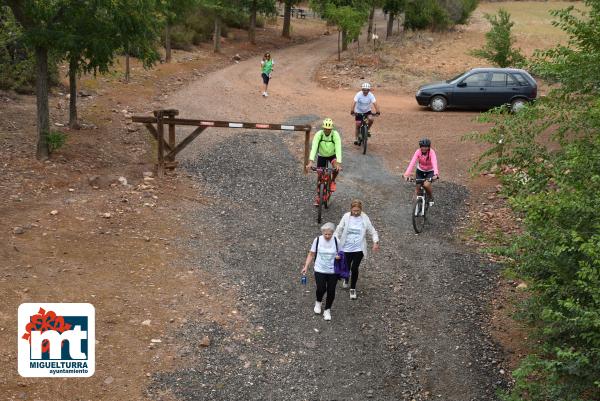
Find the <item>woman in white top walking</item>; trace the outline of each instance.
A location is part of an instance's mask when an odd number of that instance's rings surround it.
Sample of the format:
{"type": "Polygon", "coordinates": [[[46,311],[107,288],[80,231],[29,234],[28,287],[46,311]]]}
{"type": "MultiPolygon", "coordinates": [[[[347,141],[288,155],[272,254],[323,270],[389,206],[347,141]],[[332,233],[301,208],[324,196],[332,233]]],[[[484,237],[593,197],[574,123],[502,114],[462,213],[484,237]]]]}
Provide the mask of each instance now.
{"type": "Polygon", "coordinates": [[[307,272],[310,265],[315,258],[314,269],[316,288],[316,300],[314,308],[314,313],[321,314],[323,296],[327,294],[323,316],[324,320],[331,321],[331,307],[335,298],[335,291],[337,283],[337,276],[334,271],[334,261],[340,257],[337,255],[338,249],[338,240],[332,235],[336,226],[332,223],[326,223],[321,228],[322,235],[314,239],[302,270],[304,276],[307,272]]]}
{"type": "MultiPolygon", "coordinates": [[[[362,201],[356,199],[351,202],[351,211],[344,214],[334,233],[335,237],[340,238],[340,244],[351,272],[350,281],[350,299],[357,299],[356,286],[359,274],[359,267],[363,257],[367,257],[367,245],[366,236],[367,232],[370,234],[373,242],[373,251],[379,251],[379,239],[378,234],[366,213],[362,212],[362,201]]],[[[348,289],[348,282],[344,280],[343,287],[348,289]]]]}

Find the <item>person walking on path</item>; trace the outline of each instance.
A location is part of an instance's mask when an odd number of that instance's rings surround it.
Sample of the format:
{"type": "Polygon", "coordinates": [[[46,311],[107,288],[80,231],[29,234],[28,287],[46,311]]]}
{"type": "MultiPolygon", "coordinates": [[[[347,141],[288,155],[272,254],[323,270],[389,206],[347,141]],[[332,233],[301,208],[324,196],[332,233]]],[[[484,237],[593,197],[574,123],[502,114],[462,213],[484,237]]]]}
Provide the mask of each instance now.
{"type": "Polygon", "coordinates": [[[269,82],[273,71],[274,62],[271,58],[270,52],[265,53],[261,62],[261,74],[264,86],[264,90],[262,94],[263,97],[267,97],[268,93],[267,91],[269,82]]]}
{"type": "MultiPolygon", "coordinates": [[[[356,287],[359,274],[359,267],[362,259],[367,257],[367,245],[366,236],[367,232],[370,234],[373,242],[373,251],[379,251],[379,237],[368,216],[362,210],[363,206],[362,201],[356,199],[351,202],[350,212],[345,213],[341,219],[335,231],[334,236],[340,239],[341,248],[344,253],[351,272],[350,281],[350,299],[354,300],[357,299],[356,287]]],[[[348,288],[348,281],[344,279],[343,288],[348,288]]]]}
{"type": "Polygon", "coordinates": [[[321,227],[321,235],[314,239],[303,268],[301,272],[305,276],[314,258],[314,273],[316,285],[316,300],[314,310],[314,314],[320,314],[322,310],[322,304],[323,298],[326,293],[326,300],[323,315],[324,320],[331,321],[331,309],[335,296],[335,291],[337,283],[337,276],[334,271],[334,265],[335,259],[339,259],[338,252],[338,241],[333,235],[335,227],[333,223],[328,222],[321,227]]]}

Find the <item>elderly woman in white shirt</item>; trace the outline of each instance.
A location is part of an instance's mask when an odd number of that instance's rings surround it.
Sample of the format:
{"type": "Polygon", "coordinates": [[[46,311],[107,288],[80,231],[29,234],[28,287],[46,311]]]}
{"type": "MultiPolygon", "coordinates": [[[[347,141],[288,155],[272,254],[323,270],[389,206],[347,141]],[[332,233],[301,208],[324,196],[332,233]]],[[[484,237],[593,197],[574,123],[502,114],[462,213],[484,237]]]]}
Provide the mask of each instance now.
{"type": "Polygon", "coordinates": [[[338,241],[333,235],[335,227],[335,223],[326,223],[321,228],[322,235],[314,239],[302,270],[302,275],[306,274],[311,263],[315,258],[314,269],[316,288],[316,300],[314,310],[315,314],[320,314],[322,309],[322,303],[323,297],[327,294],[323,315],[324,320],[331,321],[331,309],[335,296],[335,291],[337,283],[337,276],[334,270],[334,265],[335,259],[339,259],[338,252],[338,241]]]}
{"type": "MultiPolygon", "coordinates": [[[[367,257],[367,243],[366,236],[369,232],[373,242],[373,251],[379,251],[379,239],[378,234],[366,213],[362,212],[362,201],[354,199],[351,203],[351,207],[350,212],[345,213],[335,231],[334,236],[340,239],[341,250],[344,251],[345,257],[351,271],[350,282],[350,299],[354,300],[357,299],[356,287],[359,274],[359,267],[362,259],[367,257]]],[[[343,288],[348,288],[348,281],[344,280],[343,288]]]]}

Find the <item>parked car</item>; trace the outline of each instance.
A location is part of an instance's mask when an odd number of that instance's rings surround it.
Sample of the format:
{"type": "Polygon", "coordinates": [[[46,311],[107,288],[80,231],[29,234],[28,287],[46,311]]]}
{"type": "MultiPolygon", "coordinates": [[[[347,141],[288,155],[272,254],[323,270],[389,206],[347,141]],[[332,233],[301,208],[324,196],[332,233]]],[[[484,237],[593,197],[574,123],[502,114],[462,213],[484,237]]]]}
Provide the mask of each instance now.
{"type": "Polygon", "coordinates": [[[429,107],[434,111],[440,112],[449,107],[483,109],[487,109],[505,104],[510,105],[512,112],[518,111],[528,102],[533,101],[537,95],[537,83],[529,73],[522,69],[504,68],[476,68],[445,81],[421,86],[416,93],[416,99],[419,105],[429,107]]]}

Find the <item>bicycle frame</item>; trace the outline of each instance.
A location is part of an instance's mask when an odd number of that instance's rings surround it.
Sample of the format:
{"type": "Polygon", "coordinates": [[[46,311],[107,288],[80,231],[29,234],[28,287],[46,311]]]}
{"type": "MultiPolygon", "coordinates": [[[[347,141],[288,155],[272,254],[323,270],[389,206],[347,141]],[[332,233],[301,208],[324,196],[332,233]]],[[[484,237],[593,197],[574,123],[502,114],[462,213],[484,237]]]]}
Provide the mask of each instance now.
{"type": "Polygon", "coordinates": [[[427,192],[423,184],[427,181],[431,182],[433,181],[432,177],[427,179],[411,179],[418,185],[420,185],[420,190],[414,201],[412,211],[412,219],[413,227],[416,233],[421,233],[424,227],[426,219],[426,214],[429,207],[429,201],[427,192]]]}
{"type": "MultiPolygon", "coordinates": [[[[358,139],[363,148],[363,154],[366,154],[367,148],[368,137],[370,136],[369,121],[369,114],[364,114],[363,112],[360,125],[358,127],[358,139]]],[[[371,114],[370,115],[376,116],[379,114],[371,114]]]]}
{"type": "Polygon", "coordinates": [[[317,186],[325,185],[328,191],[324,195],[324,201],[327,202],[329,198],[330,194],[329,188],[332,181],[332,174],[335,169],[331,168],[316,168],[315,170],[317,173],[317,186]]]}

